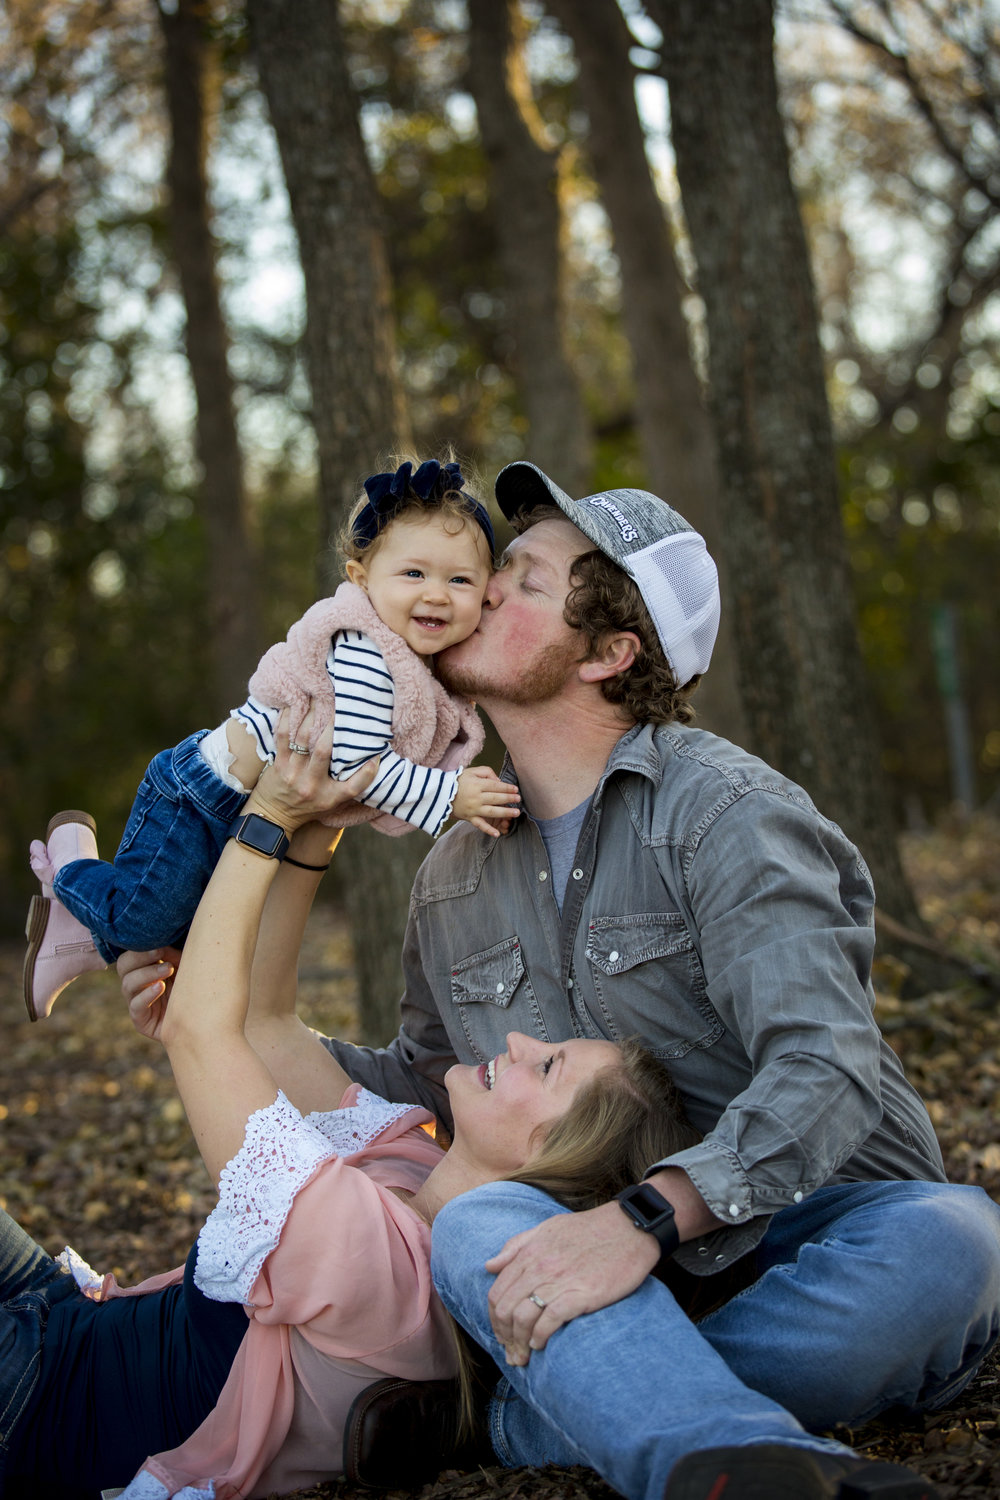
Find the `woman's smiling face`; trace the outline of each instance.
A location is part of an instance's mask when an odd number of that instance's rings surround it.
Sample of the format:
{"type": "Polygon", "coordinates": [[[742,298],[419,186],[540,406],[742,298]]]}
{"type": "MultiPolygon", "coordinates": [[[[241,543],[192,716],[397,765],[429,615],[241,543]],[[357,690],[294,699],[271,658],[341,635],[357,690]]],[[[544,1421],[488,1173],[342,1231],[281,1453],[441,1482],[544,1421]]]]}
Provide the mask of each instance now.
{"type": "Polygon", "coordinates": [[[497,1174],[519,1170],[541,1146],[545,1131],[567,1112],[580,1086],[591,1081],[600,1071],[620,1066],[620,1052],[612,1041],[578,1039],[552,1044],[514,1031],[507,1036],[508,1051],[479,1066],[454,1065],[445,1077],[454,1118],[454,1140],[482,1166],[497,1174]]]}

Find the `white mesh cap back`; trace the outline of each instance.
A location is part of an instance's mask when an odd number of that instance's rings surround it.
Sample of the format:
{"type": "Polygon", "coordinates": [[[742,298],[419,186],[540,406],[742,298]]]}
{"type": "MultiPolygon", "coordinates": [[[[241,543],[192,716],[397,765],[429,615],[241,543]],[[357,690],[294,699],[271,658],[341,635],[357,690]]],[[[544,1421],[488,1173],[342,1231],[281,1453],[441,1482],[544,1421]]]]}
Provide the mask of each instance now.
{"type": "Polygon", "coordinates": [[[666,537],[623,560],[623,565],[636,581],[656,626],[659,638],[679,686],[707,670],[718,631],[720,618],[720,600],[716,567],[700,534],[693,531],[682,531],[666,537]]]}
{"type": "Polygon", "coordinates": [[[497,477],[495,491],[500,508],[509,520],[544,503],[554,503],[601,551],[635,580],[655,625],[657,633],[679,688],[708,669],[721,617],[717,570],[701,535],[675,510],[650,492],[628,488],[609,490],[575,501],[533,463],[520,459],[506,466],[497,477]]]}

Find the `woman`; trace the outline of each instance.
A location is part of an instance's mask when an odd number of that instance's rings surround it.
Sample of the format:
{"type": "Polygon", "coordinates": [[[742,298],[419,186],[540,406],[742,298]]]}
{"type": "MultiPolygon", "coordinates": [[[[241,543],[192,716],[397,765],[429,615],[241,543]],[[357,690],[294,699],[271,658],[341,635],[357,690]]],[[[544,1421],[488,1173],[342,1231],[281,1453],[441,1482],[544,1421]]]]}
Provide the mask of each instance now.
{"type": "Polygon", "coordinates": [[[52,1493],[94,1500],[101,1489],[124,1484],[127,1500],[250,1496],[286,1492],[339,1474],[344,1418],[357,1392],[384,1375],[423,1380],[450,1377],[457,1364],[453,1333],[429,1279],[430,1222],[442,1204],[470,1187],[527,1169],[554,1126],[596,1093],[627,1102],[630,1133],[636,1096],[645,1090],[649,1114],[663,1113],[663,1100],[629,1078],[621,1051],[609,1042],[576,1040],[554,1046],[511,1034],[507,1052],[478,1068],[455,1065],[446,1079],[454,1115],[454,1143],[445,1155],[421,1127],[432,1122],[426,1111],[376,1099],[356,1086],[294,1013],[295,960],[310,904],[339,833],[314,821],[363,789],[371,770],[338,784],[328,774],[332,730],[319,737],[312,752],[290,748],[284,715],[277,733],[277,755],[243,808],[292,839],[284,863],[260,853],[259,824],[249,845],[230,838],[200,904],[171,988],[171,967],[136,971],[149,1018],[142,1028],[164,1044],[200,1151],[219,1188],[219,1199],[184,1267],[123,1294],[107,1277],[94,1301],[6,1215],[0,1225],[0,1336],[3,1340],[0,1448],[6,1495],[52,1493]]]}

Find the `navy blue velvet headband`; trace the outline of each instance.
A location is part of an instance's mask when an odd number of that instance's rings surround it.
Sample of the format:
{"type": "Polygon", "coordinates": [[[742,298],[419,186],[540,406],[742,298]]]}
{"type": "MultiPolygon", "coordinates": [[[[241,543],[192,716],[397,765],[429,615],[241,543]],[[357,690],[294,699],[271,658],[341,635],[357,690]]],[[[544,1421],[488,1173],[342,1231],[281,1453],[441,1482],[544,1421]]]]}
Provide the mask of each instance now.
{"type": "Polygon", "coordinates": [[[414,495],[422,500],[442,499],[447,492],[462,492],[471,518],[477,522],[487,538],[492,556],[495,549],[494,532],[488,513],[483,505],[462,491],[463,479],[458,463],[449,463],[443,466],[434,459],[421,464],[416,473],[412,473],[412,464],[406,461],[392,474],[386,473],[369,476],[363,483],[369,499],[352,523],[351,536],[356,543],[368,546],[397,514],[408,497],[414,495]]]}

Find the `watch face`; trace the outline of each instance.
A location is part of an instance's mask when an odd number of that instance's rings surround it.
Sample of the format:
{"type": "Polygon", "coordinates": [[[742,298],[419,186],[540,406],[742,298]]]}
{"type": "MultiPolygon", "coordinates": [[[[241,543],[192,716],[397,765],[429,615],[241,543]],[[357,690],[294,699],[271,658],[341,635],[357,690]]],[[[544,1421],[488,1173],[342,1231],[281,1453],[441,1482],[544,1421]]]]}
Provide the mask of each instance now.
{"type": "Polygon", "coordinates": [[[274,855],[286,841],[286,836],[281,828],[256,814],[247,814],[239,835],[239,841],[264,854],[274,855]]]}
{"type": "Polygon", "coordinates": [[[638,1228],[654,1236],[660,1247],[661,1259],[671,1256],[678,1247],[679,1237],[676,1226],[673,1206],[650,1184],[641,1183],[632,1186],[617,1195],[623,1210],[638,1228]]]}
{"type": "Polygon", "coordinates": [[[627,1202],[629,1214],[643,1227],[647,1228],[659,1222],[667,1220],[673,1216],[673,1209],[654,1188],[644,1183],[639,1183],[620,1196],[627,1202]]]}

